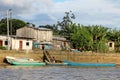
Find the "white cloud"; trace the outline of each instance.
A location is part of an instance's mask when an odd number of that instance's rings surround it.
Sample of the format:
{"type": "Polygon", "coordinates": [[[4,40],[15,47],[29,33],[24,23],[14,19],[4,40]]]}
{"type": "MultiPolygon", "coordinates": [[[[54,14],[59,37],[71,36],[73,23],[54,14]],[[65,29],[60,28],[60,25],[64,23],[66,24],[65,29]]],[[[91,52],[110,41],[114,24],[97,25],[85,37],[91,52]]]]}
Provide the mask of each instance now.
{"type": "Polygon", "coordinates": [[[45,24],[53,24],[62,19],[65,14],[64,13],[64,12],[72,10],[73,14],[74,12],[76,16],[76,22],[79,23],[86,25],[89,24],[93,25],[96,24],[101,25],[99,24],[106,25],[110,25],[119,26],[120,16],[120,7],[119,5],[120,1],[118,0],[115,1],[111,0],[67,0],[57,1],[57,2],[53,0],[1,0],[0,3],[0,10],[3,11],[8,10],[6,9],[12,8],[13,12],[13,17],[18,17],[24,20],[31,21],[38,25],[45,24]],[[44,13],[44,16],[40,16],[43,15],[44,13]]]}

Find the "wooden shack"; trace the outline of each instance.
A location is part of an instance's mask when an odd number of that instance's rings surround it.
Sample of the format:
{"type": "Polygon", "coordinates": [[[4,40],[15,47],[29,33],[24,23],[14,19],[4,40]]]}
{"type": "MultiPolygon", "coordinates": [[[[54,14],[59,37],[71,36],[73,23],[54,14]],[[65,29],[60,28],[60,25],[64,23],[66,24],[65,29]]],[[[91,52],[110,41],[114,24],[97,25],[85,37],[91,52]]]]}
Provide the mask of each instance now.
{"type": "Polygon", "coordinates": [[[54,49],[59,50],[65,49],[65,50],[70,48],[69,41],[65,39],[67,38],[57,36],[54,36],[53,39],[53,43],[54,49]]]}
{"type": "Polygon", "coordinates": [[[35,41],[42,42],[51,42],[52,40],[52,34],[53,34],[51,29],[43,28],[39,28],[24,26],[26,27],[23,27],[19,29],[17,29],[16,33],[17,31],[16,35],[20,37],[23,37],[34,38],[35,41]]]}

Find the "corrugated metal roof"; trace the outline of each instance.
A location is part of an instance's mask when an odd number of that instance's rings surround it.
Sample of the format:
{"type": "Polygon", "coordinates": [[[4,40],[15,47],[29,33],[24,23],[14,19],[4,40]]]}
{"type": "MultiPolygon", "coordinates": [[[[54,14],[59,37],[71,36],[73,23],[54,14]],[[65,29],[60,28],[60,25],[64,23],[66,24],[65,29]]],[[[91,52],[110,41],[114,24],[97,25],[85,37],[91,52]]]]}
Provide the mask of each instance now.
{"type": "Polygon", "coordinates": [[[62,37],[53,37],[53,40],[57,40],[66,41],[66,38],[62,37]]]}
{"type": "Polygon", "coordinates": [[[20,39],[35,39],[33,38],[23,37],[15,36],[17,35],[13,35],[9,37],[20,39]]]}
{"type": "Polygon", "coordinates": [[[51,42],[42,42],[39,44],[46,44],[53,45],[53,43],[51,42]]]}
{"type": "Polygon", "coordinates": [[[27,26],[24,27],[32,28],[38,30],[42,30],[49,31],[53,31],[51,29],[45,28],[39,28],[27,26]]]}
{"type": "Polygon", "coordinates": [[[44,28],[37,28],[40,30],[50,30],[52,29],[44,28]]]}
{"type": "MultiPolygon", "coordinates": [[[[12,38],[23,39],[34,39],[34,38],[22,37],[21,37],[14,35],[9,35],[10,38],[11,37],[12,38]]],[[[3,36],[1,37],[6,37],[7,39],[8,36],[6,35],[0,35],[0,37],[3,36]]]]}

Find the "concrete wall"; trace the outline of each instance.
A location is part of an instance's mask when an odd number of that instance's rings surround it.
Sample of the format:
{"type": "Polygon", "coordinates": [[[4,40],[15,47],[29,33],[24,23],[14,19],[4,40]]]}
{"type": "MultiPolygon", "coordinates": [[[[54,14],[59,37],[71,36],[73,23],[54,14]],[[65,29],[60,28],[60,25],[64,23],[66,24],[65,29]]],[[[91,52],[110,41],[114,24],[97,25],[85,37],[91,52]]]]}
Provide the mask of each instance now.
{"type": "MultiPolygon", "coordinates": [[[[9,40],[8,39],[7,36],[1,35],[0,34],[0,39],[2,42],[2,46],[7,47],[7,45],[5,45],[5,41],[9,40]]],[[[9,38],[10,40],[10,37],[9,38]]]]}
{"type": "Polygon", "coordinates": [[[12,38],[12,49],[20,50],[18,49],[20,49],[20,43],[18,42],[22,41],[22,49],[25,50],[31,50],[32,48],[32,44],[33,44],[32,40],[20,39],[18,39],[12,38]],[[29,45],[26,45],[26,43],[29,43],[29,45]]]}
{"type": "MultiPolygon", "coordinates": [[[[20,41],[22,41],[22,49],[24,50],[28,50],[32,49],[33,42],[32,39],[31,39],[17,38],[18,37],[15,38],[9,37],[9,45],[10,43],[11,49],[14,49],[19,50],[20,45],[20,41]],[[26,45],[26,43],[29,43],[29,45],[26,45]]],[[[7,38],[8,40],[7,36],[4,36],[0,35],[0,39],[2,42],[2,46],[6,47],[7,49],[8,45],[5,45],[5,42],[8,41],[7,38]]]]}
{"type": "Polygon", "coordinates": [[[109,51],[114,51],[115,49],[115,43],[111,41],[112,42],[108,42],[107,44],[109,48],[109,51]]]}

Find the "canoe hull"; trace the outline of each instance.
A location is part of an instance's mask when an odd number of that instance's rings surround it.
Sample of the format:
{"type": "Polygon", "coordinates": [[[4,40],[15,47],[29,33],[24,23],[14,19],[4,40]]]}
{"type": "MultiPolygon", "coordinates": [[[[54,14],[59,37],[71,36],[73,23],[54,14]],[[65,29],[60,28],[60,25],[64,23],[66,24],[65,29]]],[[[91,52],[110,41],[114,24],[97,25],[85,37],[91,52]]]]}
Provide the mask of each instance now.
{"type": "Polygon", "coordinates": [[[6,59],[9,64],[17,66],[45,66],[45,63],[44,62],[34,61],[33,59],[23,58],[17,58],[9,56],[6,56],[6,59]]]}
{"type": "Polygon", "coordinates": [[[67,66],[69,64],[65,63],[46,63],[46,65],[51,66],[67,66]]]}
{"type": "Polygon", "coordinates": [[[64,63],[65,61],[68,65],[69,66],[75,66],[88,67],[115,67],[117,65],[114,63],[83,63],[71,62],[65,60],[64,63]]]}
{"type": "Polygon", "coordinates": [[[13,65],[18,66],[45,66],[45,63],[41,62],[12,62],[9,64],[13,65]]]}

